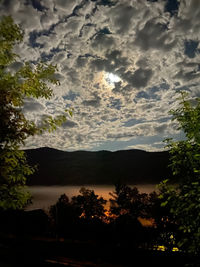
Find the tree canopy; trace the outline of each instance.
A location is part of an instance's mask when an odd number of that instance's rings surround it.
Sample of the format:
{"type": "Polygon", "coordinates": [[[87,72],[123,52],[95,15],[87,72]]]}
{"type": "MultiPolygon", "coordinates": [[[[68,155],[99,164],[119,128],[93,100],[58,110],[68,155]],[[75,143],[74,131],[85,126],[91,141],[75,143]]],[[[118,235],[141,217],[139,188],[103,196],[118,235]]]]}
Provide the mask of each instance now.
{"type": "Polygon", "coordinates": [[[42,133],[47,130],[50,131],[55,130],[57,126],[62,124],[66,119],[66,112],[70,110],[65,110],[62,114],[54,118],[50,116],[46,116],[38,125],[34,122],[27,119],[23,113],[22,109],[26,98],[44,98],[48,99],[53,96],[53,92],[49,84],[54,84],[59,85],[59,81],[55,77],[56,66],[49,64],[49,65],[41,62],[35,65],[28,62],[22,62],[22,67],[15,71],[11,70],[10,66],[18,60],[20,62],[20,57],[13,52],[15,45],[23,41],[23,33],[19,26],[14,23],[13,19],[9,16],[4,16],[0,22],[0,208],[7,209],[19,209],[24,207],[30,200],[30,196],[25,187],[27,176],[33,173],[34,168],[29,166],[24,152],[20,150],[20,146],[25,144],[27,137],[42,133]]]}
{"type": "Polygon", "coordinates": [[[185,133],[185,139],[180,141],[174,141],[171,139],[167,139],[167,146],[170,150],[171,167],[173,172],[173,176],[171,180],[164,180],[160,186],[162,192],[161,197],[163,201],[161,205],[169,207],[170,211],[174,218],[181,232],[178,244],[181,249],[191,252],[199,253],[200,235],[200,98],[190,99],[187,93],[182,92],[179,100],[179,104],[178,108],[170,112],[173,116],[173,120],[177,121],[180,129],[185,133]]]}
{"type": "Polygon", "coordinates": [[[122,215],[127,214],[136,219],[139,217],[143,217],[145,213],[145,204],[147,204],[148,200],[148,195],[145,193],[139,193],[137,187],[135,187],[131,188],[131,187],[124,184],[115,184],[115,191],[112,193],[110,193],[111,197],[110,202],[110,206],[111,212],[117,216],[121,216],[122,215]]]}
{"type": "Polygon", "coordinates": [[[80,210],[80,213],[82,217],[88,220],[95,219],[101,219],[105,217],[105,210],[104,205],[105,205],[107,201],[102,198],[104,197],[101,197],[96,194],[95,194],[94,190],[87,189],[83,187],[83,188],[80,189],[80,194],[77,196],[72,197],[72,204],[80,210]]]}

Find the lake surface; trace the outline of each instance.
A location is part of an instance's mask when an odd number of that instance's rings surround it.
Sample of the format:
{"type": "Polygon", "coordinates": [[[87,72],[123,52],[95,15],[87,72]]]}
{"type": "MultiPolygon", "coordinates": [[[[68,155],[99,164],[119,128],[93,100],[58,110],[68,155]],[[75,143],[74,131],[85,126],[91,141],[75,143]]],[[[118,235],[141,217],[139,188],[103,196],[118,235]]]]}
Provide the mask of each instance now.
{"type": "MultiPolygon", "coordinates": [[[[79,189],[84,186],[77,186],[69,185],[67,186],[31,186],[30,185],[29,190],[31,193],[33,198],[32,201],[33,202],[27,209],[27,210],[38,209],[43,209],[47,211],[51,205],[55,204],[60,196],[60,195],[65,193],[70,199],[71,197],[79,194],[79,189]]],[[[94,190],[96,194],[103,197],[104,199],[109,200],[110,197],[109,192],[113,192],[114,190],[114,186],[110,185],[86,185],[83,187],[94,190]]],[[[139,184],[135,185],[141,193],[149,193],[157,189],[155,184],[147,184],[143,185],[139,184]]]]}

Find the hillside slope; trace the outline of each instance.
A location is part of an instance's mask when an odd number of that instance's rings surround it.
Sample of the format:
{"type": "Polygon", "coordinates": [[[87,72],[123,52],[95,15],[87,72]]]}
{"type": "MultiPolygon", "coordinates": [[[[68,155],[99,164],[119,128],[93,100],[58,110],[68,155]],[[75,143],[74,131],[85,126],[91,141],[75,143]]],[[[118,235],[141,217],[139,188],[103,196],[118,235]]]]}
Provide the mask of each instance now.
{"type": "Polygon", "coordinates": [[[60,185],[75,184],[79,185],[84,184],[113,184],[120,180],[127,184],[144,183],[156,183],[169,176],[169,171],[168,167],[169,161],[169,154],[167,151],[161,152],[147,152],[140,150],[125,150],[113,152],[106,151],[90,152],[84,151],[66,152],[45,147],[36,149],[26,150],[28,161],[31,165],[38,164],[38,170],[28,180],[28,185],[60,185]]]}

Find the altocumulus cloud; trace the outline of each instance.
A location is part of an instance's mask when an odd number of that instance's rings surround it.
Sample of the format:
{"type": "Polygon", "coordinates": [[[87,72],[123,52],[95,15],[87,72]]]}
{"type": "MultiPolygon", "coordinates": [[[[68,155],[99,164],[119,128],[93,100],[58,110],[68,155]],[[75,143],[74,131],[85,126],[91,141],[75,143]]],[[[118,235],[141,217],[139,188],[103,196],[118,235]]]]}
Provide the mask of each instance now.
{"type": "MultiPolygon", "coordinates": [[[[123,0],[118,1],[114,0],[15,0],[9,1],[5,0],[0,3],[0,15],[12,15],[16,23],[20,24],[24,31],[24,42],[15,47],[16,53],[20,54],[21,60],[30,60],[34,66],[40,59],[49,63],[57,64],[58,70],[56,76],[62,85],[53,87],[54,93],[53,99],[47,101],[26,99],[24,110],[26,116],[39,122],[41,117],[48,114],[55,115],[62,114],[65,108],[74,108],[74,115],[57,132],[28,139],[26,144],[27,148],[47,146],[65,150],[73,150],[82,149],[91,150],[106,149],[111,150],[133,148],[140,148],[148,150],[156,150],[163,149],[162,139],[166,137],[178,137],[182,135],[176,131],[176,124],[171,122],[168,111],[176,106],[177,91],[186,90],[190,91],[192,96],[199,96],[200,70],[200,2],[196,0],[123,0]],[[114,81],[111,77],[117,77],[114,81]]],[[[19,61],[9,67],[12,70],[16,70],[21,66],[19,61]]]]}

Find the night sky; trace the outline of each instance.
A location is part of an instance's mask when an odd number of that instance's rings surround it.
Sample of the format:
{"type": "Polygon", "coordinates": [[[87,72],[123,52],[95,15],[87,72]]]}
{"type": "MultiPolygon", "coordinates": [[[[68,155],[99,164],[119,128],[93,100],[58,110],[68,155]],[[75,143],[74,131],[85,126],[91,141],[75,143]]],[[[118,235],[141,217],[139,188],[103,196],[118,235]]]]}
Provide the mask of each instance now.
{"type": "Polygon", "coordinates": [[[37,99],[39,100],[26,99],[23,111],[28,118],[39,122],[44,114],[59,115],[67,108],[74,108],[73,117],[68,119],[61,128],[51,134],[47,133],[27,140],[26,148],[33,148],[47,146],[64,150],[96,150],[143,149],[149,151],[155,151],[162,150],[164,146],[162,140],[168,137],[179,139],[183,137],[182,133],[176,130],[177,123],[172,121],[168,113],[170,109],[177,107],[177,92],[183,90],[189,91],[191,97],[200,96],[200,0],[194,0],[95,0],[5,0],[0,3],[0,15],[12,15],[13,19],[24,29],[24,40],[20,45],[15,47],[16,53],[20,55],[21,59],[10,67],[15,71],[20,67],[23,61],[31,61],[33,65],[42,60],[48,63],[57,64],[58,68],[56,75],[62,85],[52,87],[55,95],[51,100],[37,99]]]}

